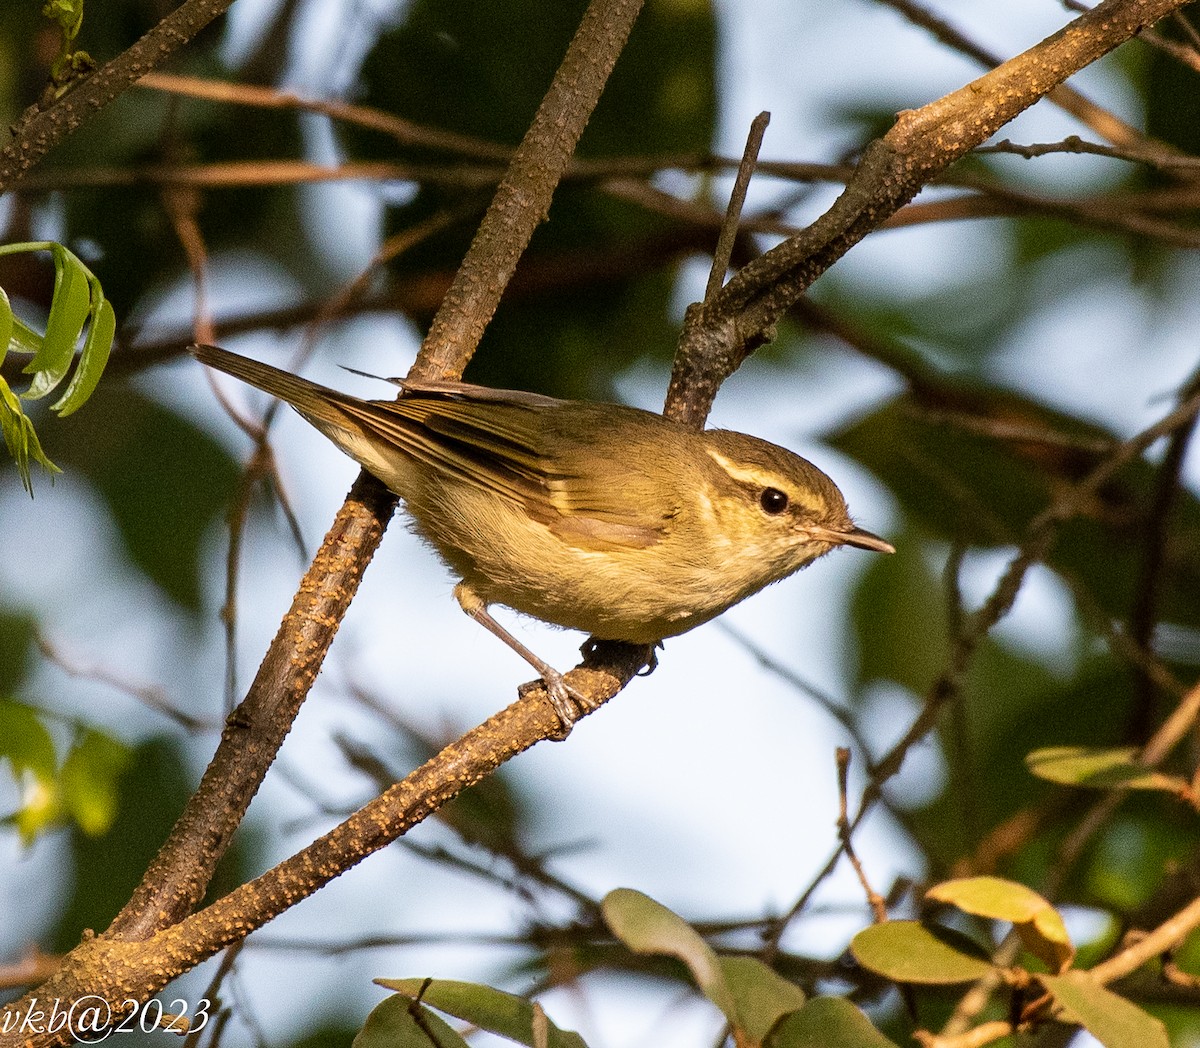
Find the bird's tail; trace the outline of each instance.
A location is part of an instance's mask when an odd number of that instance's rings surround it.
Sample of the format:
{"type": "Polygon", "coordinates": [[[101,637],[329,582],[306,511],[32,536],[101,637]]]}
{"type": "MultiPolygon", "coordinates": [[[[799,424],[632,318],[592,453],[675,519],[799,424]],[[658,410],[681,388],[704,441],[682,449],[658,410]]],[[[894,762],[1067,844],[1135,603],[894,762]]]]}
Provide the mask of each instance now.
{"type": "Polygon", "coordinates": [[[229,374],[286,402],[324,432],[327,426],[345,428],[349,421],[344,411],[339,408],[339,402],[351,402],[357,399],[269,365],[211,345],[195,344],[188,349],[200,362],[229,374]]]}

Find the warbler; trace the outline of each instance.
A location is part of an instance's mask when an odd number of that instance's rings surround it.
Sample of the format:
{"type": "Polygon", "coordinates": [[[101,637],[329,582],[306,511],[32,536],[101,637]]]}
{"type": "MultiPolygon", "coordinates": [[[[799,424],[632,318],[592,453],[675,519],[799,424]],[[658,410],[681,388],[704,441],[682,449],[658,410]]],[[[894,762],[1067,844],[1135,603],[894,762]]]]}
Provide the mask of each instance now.
{"type": "Polygon", "coordinates": [[[585,631],[598,639],[650,644],[685,632],[841,545],[894,553],[892,544],[852,523],[843,495],[829,477],[809,461],[767,441],[733,431],[690,429],[656,414],[622,405],[579,402],[455,382],[394,381],[402,390],[396,400],[363,400],[214,346],[190,346],[195,358],[288,402],[298,413],[401,498],[416,530],[461,579],[453,592],[464,610],[512,648],[539,672],[566,732],[579,714],[564,677],[509,634],[487,611],[495,603],[559,626],[585,631]]]}

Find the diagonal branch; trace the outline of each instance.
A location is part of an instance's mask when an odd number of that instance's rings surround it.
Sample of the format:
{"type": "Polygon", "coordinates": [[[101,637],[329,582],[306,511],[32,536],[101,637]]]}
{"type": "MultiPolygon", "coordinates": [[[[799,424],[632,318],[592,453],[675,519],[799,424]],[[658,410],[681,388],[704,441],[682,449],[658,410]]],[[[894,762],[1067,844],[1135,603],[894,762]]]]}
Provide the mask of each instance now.
{"type": "MultiPolygon", "coordinates": [[[[518,703],[456,744],[344,825],[348,830],[327,835],[280,869],[264,876],[283,885],[263,904],[263,878],[234,892],[214,915],[227,939],[217,946],[201,914],[181,932],[179,924],[201,900],[214,870],[308,692],[397,501],[376,479],[364,473],[359,477],[305,577],[244,701],[229,719],[214,758],[164,846],[131,899],[107,931],[70,954],[47,990],[73,1000],[99,991],[110,999],[144,998],[221,947],[235,941],[388,842],[505,759],[556,732],[559,726],[540,688],[525,694],[518,703]],[[166,958],[145,943],[156,933],[168,952],[166,958]],[[109,955],[110,965],[97,965],[97,951],[109,955]]],[[[547,213],[552,193],[641,8],[641,0],[593,0],[459,274],[456,295],[442,306],[437,324],[441,337],[428,340],[414,367],[414,375],[459,376],[474,347],[526,242],[547,213]]],[[[631,652],[606,649],[606,669],[575,671],[572,683],[582,694],[596,694],[596,705],[619,689],[645,661],[639,650],[637,667],[628,670],[631,652]]],[[[42,1037],[41,1043],[58,1043],[70,1030],[42,1037]]],[[[20,1000],[4,1009],[6,1015],[23,1012],[20,1000]]]]}
{"type": "MultiPolygon", "coordinates": [[[[139,888],[105,935],[137,939],[182,919],[202,897],[212,873],[308,691],[397,501],[375,478],[363,472],[302,582],[295,600],[242,704],[231,718],[214,758],[178,823],[139,888]]],[[[428,338],[411,374],[422,377],[460,375],[483,328],[475,326],[482,312],[490,314],[504,286],[494,273],[511,274],[515,261],[548,208],[553,188],[600,94],[606,72],[614,64],[640,7],[640,0],[594,0],[571,47],[458,275],[457,285],[477,292],[474,297],[445,300],[434,329],[477,332],[456,338],[428,338]],[[460,308],[471,313],[464,321],[454,321],[460,308]]]]}
{"type": "Polygon", "coordinates": [[[48,105],[30,107],[13,128],[11,138],[0,152],[0,193],[8,191],[53,148],[147,73],[163,63],[232,5],[233,0],[185,0],[181,5],[164,18],[132,46],[48,105]]]}
{"type": "Polygon", "coordinates": [[[808,228],[745,266],[712,301],[689,310],[668,396],[670,416],[694,424],[706,417],[717,389],[753,350],[770,339],[772,329],[814,281],[860,240],[917,195],[926,183],[1068,78],[1157,20],[1185,6],[1191,0],[1106,0],[1043,41],[963,87],[919,109],[902,112],[889,133],[869,144],[849,183],[831,208],[808,228]]]}
{"type": "Polygon", "coordinates": [[[513,156],[509,169],[432,323],[410,377],[424,379],[458,378],[472,355],[536,227],[547,217],[551,195],[565,172],[576,145],[641,8],[641,0],[609,0],[591,3],[550,89],[537,112],[527,134],[513,156]]]}

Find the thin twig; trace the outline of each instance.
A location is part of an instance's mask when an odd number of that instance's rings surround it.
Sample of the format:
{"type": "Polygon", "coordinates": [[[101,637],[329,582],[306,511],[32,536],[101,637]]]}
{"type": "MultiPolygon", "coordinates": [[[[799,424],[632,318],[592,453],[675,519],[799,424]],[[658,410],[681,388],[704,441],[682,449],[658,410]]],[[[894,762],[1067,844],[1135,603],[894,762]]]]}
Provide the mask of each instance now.
{"type": "Polygon", "coordinates": [[[764,111],[755,118],[750,127],[744,152],[731,193],[725,217],[714,253],[705,296],[705,300],[711,300],[722,285],[729,269],[742,211],[750,182],[756,166],[764,135],[770,120],[770,114],[764,111]]]}
{"type": "Polygon", "coordinates": [[[845,747],[837,747],[836,757],[839,803],[839,812],[837,820],[838,834],[843,852],[852,866],[864,891],[876,923],[885,923],[888,917],[886,900],[872,888],[866,875],[865,870],[854,849],[852,839],[853,830],[849,822],[847,797],[848,787],[848,772],[851,760],[851,751],[845,747]]]}
{"type": "Polygon", "coordinates": [[[233,0],[185,0],[132,46],[48,105],[30,107],[12,129],[12,136],[0,152],[0,194],[8,191],[54,147],[138,80],[161,64],[231,6],[233,0]]]}
{"type": "Polygon", "coordinates": [[[791,668],[778,661],[752,639],[721,617],[712,624],[731,638],[753,658],[759,667],[808,697],[822,710],[836,721],[847,734],[865,761],[868,774],[873,770],[871,747],[847,705],[839,701],[810,681],[803,678],[791,668]]]}
{"type": "Polygon", "coordinates": [[[475,349],[537,225],[546,217],[553,192],[568,165],[571,155],[642,6],[642,0],[592,0],[557,73],[506,173],[467,253],[430,326],[410,378],[435,380],[459,376],[475,349]]]}
{"type": "MultiPolygon", "coordinates": [[[[900,740],[879,761],[862,794],[851,828],[857,827],[881,797],[885,783],[900,770],[909,751],[935,727],[944,707],[960,693],[963,678],[980,643],[1010,610],[1028,570],[1047,555],[1058,527],[1077,513],[1085,510],[1095,490],[1162,436],[1187,423],[1200,409],[1200,393],[1185,400],[1164,418],[1114,448],[1084,479],[1060,495],[1029,524],[1025,540],[981,608],[965,619],[963,633],[952,646],[951,662],[931,688],[919,713],[900,740]]],[[[794,904],[765,937],[764,956],[771,957],[788,925],[801,912],[821,884],[836,867],[842,850],[840,844],[794,904]]],[[[1177,740],[1188,725],[1194,723],[1200,703],[1200,686],[1196,687],[1194,704],[1189,696],[1168,722],[1156,736],[1177,740]]],[[[1165,741],[1153,741],[1155,746],[1146,748],[1158,761],[1164,754],[1165,741]]]]}
{"type": "Polygon", "coordinates": [[[978,147],[973,151],[974,155],[995,154],[1013,154],[1029,159],[1050,155],[1064,154],[1087,154],[1144,164],[1160,170],[1190,170],[1200,168],[1200,158],[1183,155],[1165,155],[1158,151],[1148,151],[1129,146],[1117,147],[1091,142],[1073,134],[1059,141],[1050,143],[1017,144],[1007,139],[978,147]]]}
{"type": "Polygon", "coordinates": [[[169,700],[161,687],[130,682],[104,667],[84,665],[74,660],[59,649],[45,635],[38,635],[37,640],[38,648],[43,656],[70,677],[98,682],[113,688],[149,708],[166,716],[190,732],[218,731],[220,725],[219,721],[197,717],[179,708],[169,700]]]}
{"type": "Polygon", "coordinates": [[[333,100],[314,99],[274,87],[243,84],[196,77],[152,72],[138,80],[136,87],[182,96],[230,104],[278,110],[293,110],[318,114],[363,128],[389,135],[402,145],[438,150],[476,159],[507,163],[512,153],[511,147],[485,141],[477,138],[419,124],[380,109],[333,100]]]}

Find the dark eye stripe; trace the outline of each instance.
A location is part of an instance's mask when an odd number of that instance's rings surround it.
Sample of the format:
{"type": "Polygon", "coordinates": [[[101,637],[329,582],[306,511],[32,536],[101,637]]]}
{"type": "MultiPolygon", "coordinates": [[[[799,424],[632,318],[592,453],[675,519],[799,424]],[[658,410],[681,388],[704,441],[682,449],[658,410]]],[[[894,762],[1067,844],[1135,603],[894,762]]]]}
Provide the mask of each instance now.
{"type": "Polygon", "coordinates": [[[787,509],[789,502],[787,494],[777,488],[767,486],[760,494],[759,501],[762,508],[767,514],[776,515],[782,513],[787,509]]]}

